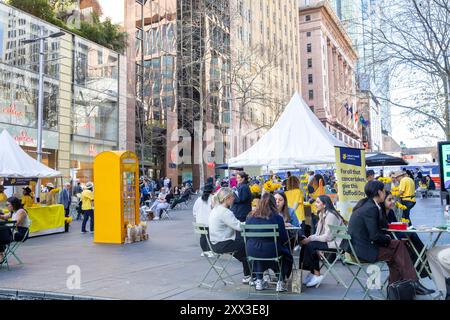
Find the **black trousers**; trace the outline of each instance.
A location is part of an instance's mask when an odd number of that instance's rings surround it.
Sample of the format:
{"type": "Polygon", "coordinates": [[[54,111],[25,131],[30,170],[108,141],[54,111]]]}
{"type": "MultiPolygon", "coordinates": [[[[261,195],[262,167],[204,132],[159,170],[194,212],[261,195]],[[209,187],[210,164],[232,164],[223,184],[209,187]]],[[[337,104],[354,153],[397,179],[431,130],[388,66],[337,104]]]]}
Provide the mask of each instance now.
{"type": "Polygon", "coordinates": [[[88,220],[90,220],[90,231],[93,232],[94,230],[94,210],[90,209],[92,210],[83,210],[83,215],[84,215],[82,223],[82,232],[86,232],[86,225],[88,220]]]}
{"type": "Polygon", "coordinates": [[[250,276],[250,271],[246,256],[245,244],[243,238],[237,236],[236,240],[229,240],[217,243],[212,245],[215,252],[220,253],[226,253],[235,252],[233,257],[242,263],[244,276],[250,276]]]}
{"type": "Polygon", "coordinates": [[[313,241],[307,244],[302,246],[299,259],[299,263],[300,267],[304,270],[310,270],[313,274],[314,270],[320,271],[320,259],[317,253],[317,251],[329,249],[328,248],[327,242],[313,241]]]}
{"type": "Polygon", "coordinates": [[[408,208],[402,212],[402,218],[408,219],[409,221],[408,225],[410,226],[412,225],[410,217],[410,210],[415,206],[416,202],[409,201],[403,200],[401,200],[401,204],[405,205],[408,208]]]}

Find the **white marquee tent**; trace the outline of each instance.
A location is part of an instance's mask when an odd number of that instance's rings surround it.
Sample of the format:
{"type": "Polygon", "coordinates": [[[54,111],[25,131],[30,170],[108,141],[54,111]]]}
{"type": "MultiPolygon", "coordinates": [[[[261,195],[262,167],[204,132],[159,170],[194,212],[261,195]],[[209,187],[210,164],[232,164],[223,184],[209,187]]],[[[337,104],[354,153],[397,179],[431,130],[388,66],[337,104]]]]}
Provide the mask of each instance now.
{"type": "Polygon", "coordinates": [[[231,167],[246,167],[261,166],[273,168],[282,168],[291,169],[306,165],[327,164],[335,163],[335,146],[346,146],[343,142],[334,137],[323,125],[299,94],[295,93],[286,107],[284,111],[273,127],[250,148],[238,156],[229,160],[228,165],[231,167]]]}
{"type": "Polygon", "coordinates": [[[0,135],[0,177],[9,178],[47,178],[62,177],[61,173],[48,167],[29,156],[17,143],[6,130],[4,130],[0,135]]]}

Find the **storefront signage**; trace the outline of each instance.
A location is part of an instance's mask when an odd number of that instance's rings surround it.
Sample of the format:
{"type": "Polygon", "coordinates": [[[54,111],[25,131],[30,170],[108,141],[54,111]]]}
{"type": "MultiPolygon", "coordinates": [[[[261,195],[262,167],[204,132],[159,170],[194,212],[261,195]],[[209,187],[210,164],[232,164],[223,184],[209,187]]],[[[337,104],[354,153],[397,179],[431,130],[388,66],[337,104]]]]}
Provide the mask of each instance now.
{"type": "Polygon", "coordinates": [[[24,113],[17,110],[16,107],[15,103],[13,101],[10,106],[2,109],[2,112],[7,114],[10,115],[18,117],[23,117],[24,115],[24,113]]]}
{"type": "MultiPolygon", "coordinates": [[[[12,125],[0,123],[0,133],[4,128],[8,131],[18,144],[22,146],[37,147],[37,129],[28,127],[12,125]]],[[[59,146],[59,136],[58,132],[44,130],[42,136],[42,147],[48,149],[52,149],[57,150],[59,146]]]]}
{"type": "Polygon", "coordinates": [[[26,130],[22,130],[18,135],[14,136],[14,139],[20,144],[21,142],[25,143],[29,143],[34,144],[35,142],[33,138],[29,136],[26,130]]]}
{"type": "Polygon", "coordinates": [[[336,163],[336,175],[338,186],[339,205],[338,206],[342,215],[347,219],[349,218],[355,204],[361,199],[365,197],[364,188],[366,183],[365,168],[365,151],[361,149],[342,147],[335,147],[336,163]]]}
{"type": "Polygon", "coordinates": [[[440,174],[441,184],[441,190],[444,191],[448,191],[446,190],[450,188],[450,142],[439,142],[438,144],[439,160],[440,174]]]}

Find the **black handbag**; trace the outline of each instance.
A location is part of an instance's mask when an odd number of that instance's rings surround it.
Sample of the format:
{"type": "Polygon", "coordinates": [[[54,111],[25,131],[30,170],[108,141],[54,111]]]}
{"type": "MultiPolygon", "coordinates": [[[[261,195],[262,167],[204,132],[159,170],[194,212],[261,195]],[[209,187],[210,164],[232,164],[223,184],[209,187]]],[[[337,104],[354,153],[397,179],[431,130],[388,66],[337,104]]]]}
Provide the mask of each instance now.
{"type": "Polygon", "coordinates": [[[400,280],[390,284],[387,288],[387,299],[390,300],[414,300],[416,295],[415,291],[415,287],[412,280],[400,280]]]}

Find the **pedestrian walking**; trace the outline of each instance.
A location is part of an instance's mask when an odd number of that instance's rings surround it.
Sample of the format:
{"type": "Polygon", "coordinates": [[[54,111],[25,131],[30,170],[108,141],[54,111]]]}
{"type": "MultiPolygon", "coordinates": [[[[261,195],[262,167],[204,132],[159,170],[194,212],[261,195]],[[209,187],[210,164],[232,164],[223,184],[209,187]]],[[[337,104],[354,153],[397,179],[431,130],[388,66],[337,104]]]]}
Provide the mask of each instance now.
{"type": "Polygon", "coordinates": [[[85,190],[81,193],[82,209],[83,215],[84,215],[82,224],[82,228],[81,232],[83,233],[87,233],[86,228],[87,221],[90,220],[90,233],[94,233],[94,196],[93,187],[94,187],[92,182],[88,182],[86,185],[85,190]]]}

